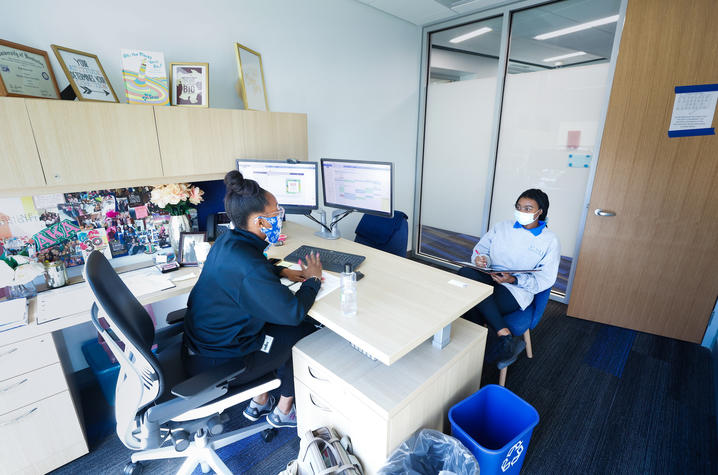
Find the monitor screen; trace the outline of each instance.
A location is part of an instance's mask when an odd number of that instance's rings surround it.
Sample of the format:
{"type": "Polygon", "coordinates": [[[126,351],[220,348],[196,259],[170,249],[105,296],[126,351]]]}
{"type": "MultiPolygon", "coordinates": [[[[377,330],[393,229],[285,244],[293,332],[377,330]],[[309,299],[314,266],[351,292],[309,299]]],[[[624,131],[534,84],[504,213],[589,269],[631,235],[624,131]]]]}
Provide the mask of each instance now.
{"type": "Polygon", "coordinates": [[[244,178],[254,180],[264,189],[272,193],[276,198],[280,206],[284,207],[288,213],[305,213],[318,208],[317,162],[301,162],[291,163],[276,161],[252,160],[237,159],[237,168],[242,174],[244,178]]]}
{"type": "Polygon", "coordinates": [[[325,205],[333,207],[360,211],[365,213],[389,217],[393,215],[393,164],[389,162],[380,162],[328,159],[321,159],[324,198],[325,205]]]}

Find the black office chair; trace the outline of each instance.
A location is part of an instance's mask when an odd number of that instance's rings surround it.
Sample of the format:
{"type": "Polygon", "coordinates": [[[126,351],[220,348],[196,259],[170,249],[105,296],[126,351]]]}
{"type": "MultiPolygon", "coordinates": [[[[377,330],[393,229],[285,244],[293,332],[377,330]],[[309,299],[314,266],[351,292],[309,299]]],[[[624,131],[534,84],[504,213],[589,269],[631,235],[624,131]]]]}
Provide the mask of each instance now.
{"type": "Polygon", "coordinates": [[[141,461],[170,458],[187,457],[177,474],[191,474],[198,464],[206,474],[210,467],[217,473],[228,475],[232,473],[217,455],[215,450],[260,432],[267,441],[274,433],[266,421],[248,426],[220,436],[228,417],[222,411],[256,396],[279,387],[280,381],[272,375],[242,387],[228,388],[228,382],[246,370],[244,365],[239,359],[190,378],[185,377],[180,355],[183,324],[179,323],[155,332],[150,316],[125,285],[103,255],[94,250],[86,261],[84,275],[94,295],[92,322],[120,364],[115,403],[116,432],[125,446],[135,451],[124,469],[125,474],[139,474],[142,470],[141,461]],[[99,321],[102,315],[110,328],[104,328],[99,321]],[[154,343],[159,346],[156,354],[150,350],[154,343]],[[124,350],[120,348],[119,342],[124,343],[124,350]]]}

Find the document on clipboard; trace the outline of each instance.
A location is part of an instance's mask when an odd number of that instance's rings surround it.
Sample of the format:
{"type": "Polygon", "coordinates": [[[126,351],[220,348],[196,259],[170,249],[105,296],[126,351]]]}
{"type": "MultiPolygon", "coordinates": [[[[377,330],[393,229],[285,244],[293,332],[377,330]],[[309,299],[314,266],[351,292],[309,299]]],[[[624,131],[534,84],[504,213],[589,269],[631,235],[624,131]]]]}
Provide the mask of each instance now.
{"type": "Polygon", "coordinates": [[[519,270],[502,268],[494,266],[492,267],[484,267],[486,268],[479,267],[474,264],[470,262],[464,261],[454,262],[458,265],[471,268],[487,274],[494,274],[505,273],[510,274],[531,273],[540,272],[542,269],[537,269],[519,270]]]}

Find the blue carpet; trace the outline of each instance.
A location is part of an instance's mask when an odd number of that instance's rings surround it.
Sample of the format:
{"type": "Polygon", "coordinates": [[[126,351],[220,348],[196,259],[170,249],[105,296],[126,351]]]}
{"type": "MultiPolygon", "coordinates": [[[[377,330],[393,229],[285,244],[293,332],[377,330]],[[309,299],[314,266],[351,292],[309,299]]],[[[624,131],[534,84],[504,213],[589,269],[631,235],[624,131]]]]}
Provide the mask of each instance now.
{"type": "Polygon", "coordinates": [[[585,363],[594,368],[601,370],[618,377],[621,377],[627,360],[637,334],[635,331],[612,326],[604,325],[597,334],[593,342],[584,359],[585,363]]]}

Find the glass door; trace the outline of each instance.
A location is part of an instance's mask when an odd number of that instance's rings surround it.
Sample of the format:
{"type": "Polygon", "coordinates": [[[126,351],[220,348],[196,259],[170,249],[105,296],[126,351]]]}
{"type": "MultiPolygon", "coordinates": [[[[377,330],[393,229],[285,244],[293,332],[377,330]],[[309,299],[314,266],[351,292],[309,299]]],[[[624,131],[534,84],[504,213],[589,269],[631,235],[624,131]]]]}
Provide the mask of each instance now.
{"type": "Polygon", "coordinates": [[[491,182],[489,174],[494,155],[492,138],[496,128],[496,101],[500,67],[500,46],[502,38],[502,15],[433,32],[428,36],[428,77],[427,82],[419,222],[419,254],[450,261],[464,261],[469,259],[471,250],[482,233],[488,186],[491,182]]]}
{"type": "Polygon", "coordinates": [[[504,220],[512,220],[515,201],[524,190],[537,187],[549,195],[548,227],[559,237],[562,257],[558,279],[553,289],[555,293],[564,294],[573,261],[589,176],[602,126],[603,111],[607,102],[610,79],[610,63],[621,0],[564,0],[512,13],[508,65],[505,81],[489,226],[504,220]]]}

